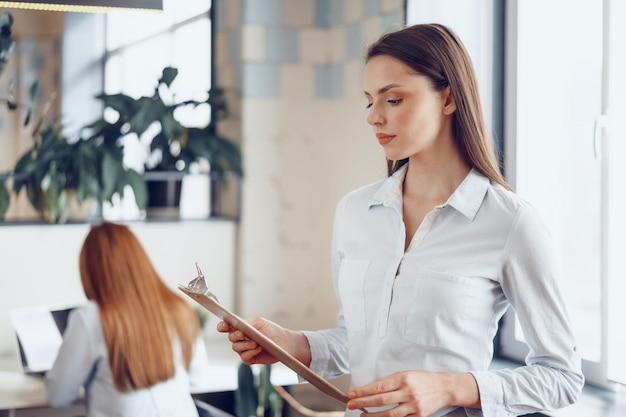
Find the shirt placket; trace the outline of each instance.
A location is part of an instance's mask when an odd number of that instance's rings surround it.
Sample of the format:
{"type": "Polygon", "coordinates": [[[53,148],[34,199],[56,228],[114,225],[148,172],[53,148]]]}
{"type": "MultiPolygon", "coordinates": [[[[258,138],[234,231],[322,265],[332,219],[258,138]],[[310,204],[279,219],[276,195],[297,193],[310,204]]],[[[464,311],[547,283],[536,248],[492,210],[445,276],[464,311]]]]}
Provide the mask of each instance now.
{"type": "MultiPolygon", "coordinates": [[[[404,257],[404,253],[403,249],[404,245],[405,227],[402,221],[401,234],[401,248],[399,251],[400,255],[391,262],[386,274],[383,289],[381,296],[381,309],[378,324],[378,334],[381,338],[385,336],[387,332],[389,320],[389,315],[393,298],[393,293],[396,277],[400,274],[402,266],[402,261],[404,257]]],[[[441,207],[437,207],[426,215],[412,239],[406,252],[414,251],[424,239],[441,211],[441,207]]]]}
{"type": "Polygon", "coordinates": [[[432,210],[425,216],[417,230],[414,235],[406,251],[409,252],[416,249],[423,240],[430,230],[434,222],[438,216],[440,212],[442,207],[438,206],[432,210]]]}
{"type": "Polygon", "coordinates": [[[385,203],[389,206],[394,207],[397,215],[398,223],[398,239],[396,239],[396,257],[390,261],[389,265],[385,274],[384,283],[381,293],[381,307],[378,319],[378,336],[381,338],[386,335],[388,327],[389,316],[393,294],[395,278],[399,271],[403,257],[404,247],[405,226],[402,220],[400,190],[390,195],[385,203]]]}

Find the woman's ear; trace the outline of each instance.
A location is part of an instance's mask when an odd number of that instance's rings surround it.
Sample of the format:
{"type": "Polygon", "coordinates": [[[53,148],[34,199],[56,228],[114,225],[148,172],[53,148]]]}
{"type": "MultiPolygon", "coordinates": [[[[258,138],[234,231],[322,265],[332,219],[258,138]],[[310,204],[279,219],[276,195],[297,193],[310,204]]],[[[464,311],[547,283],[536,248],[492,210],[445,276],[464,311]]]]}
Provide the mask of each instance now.
{"type": "Polygon", "coordinates": [[[443,108],[442,109],[444,115],[449,115],[453,114],[456,109],[456,103],[451,92],[450,84],[441,91],[442,97],[443,108]]]}

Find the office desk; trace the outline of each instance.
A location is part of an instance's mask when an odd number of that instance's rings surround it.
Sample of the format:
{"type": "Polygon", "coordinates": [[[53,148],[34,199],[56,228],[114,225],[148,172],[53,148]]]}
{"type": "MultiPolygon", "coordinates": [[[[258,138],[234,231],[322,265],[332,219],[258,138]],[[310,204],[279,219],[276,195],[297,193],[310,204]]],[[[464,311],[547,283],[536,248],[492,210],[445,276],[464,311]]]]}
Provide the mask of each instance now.
{"type": "MultiPolygon", "coordinates": [[[[62,409],[53,409],[49,407],[45,397],[43,379],[36,377],[25,375],[18,370],[8,371],[4,370],[0,370],[0,417],[53,417],[86,415],[85,409],[84,405],[80,402],[68,408],[62,409]]],[[[3,358],[0,363],[4,364],[8,361],[3,358]]]]}
{"type": "Polygon", "coordinates": [[[11,411],[19,409],[35,407],[42,407],[47,405],[44,394],[43,381],[39,378],[27,376],[20,372],[12,371],[0,371],[0,417],[4,411],[6,415],[14,415],[11,411]]]}
{"type": "MultiPolygon", "coordinates": [[[[12,356],[0,357],[0,417],[47,417],[85,415],[83,403],[78,403],[70,409],[60,409],[56,410],[49,407],[45,397],[44,382],[42,378],[24,375],[19,368],[18,359],[12,356]]],[[[237,387],[237,373],[240,361],[237,355],[232,351],[228,342],[224,340],[207,340],[207,351],[213,374],[206,386],[199,387],[192,394],[205,394],[234,391],[237,387]]],[[[297,374],[279,363],[273,366],[271,376],[273,384],[284,386],[298,384],[297,374]]]]}

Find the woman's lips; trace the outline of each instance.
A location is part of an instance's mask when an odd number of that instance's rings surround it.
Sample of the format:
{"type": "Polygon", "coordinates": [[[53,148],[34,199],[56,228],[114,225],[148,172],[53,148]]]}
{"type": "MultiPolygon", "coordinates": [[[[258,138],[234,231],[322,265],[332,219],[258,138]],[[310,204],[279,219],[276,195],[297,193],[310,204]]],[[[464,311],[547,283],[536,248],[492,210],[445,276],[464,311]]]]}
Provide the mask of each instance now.
{"type": "Polygon", "coordinates": [[[392,141],[395,137],[395,135],[391,135],[382,133],[379,133],[375,135],[378,139],[380,145],[385,145],[392,141]]]}

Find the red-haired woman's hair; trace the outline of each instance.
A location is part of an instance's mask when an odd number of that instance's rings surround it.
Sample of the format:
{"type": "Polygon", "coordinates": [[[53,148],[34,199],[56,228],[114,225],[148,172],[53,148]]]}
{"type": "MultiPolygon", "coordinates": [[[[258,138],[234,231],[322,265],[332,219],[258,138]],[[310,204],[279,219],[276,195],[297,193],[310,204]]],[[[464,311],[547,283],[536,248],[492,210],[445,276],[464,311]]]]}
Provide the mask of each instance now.
{"type": "Polygon", "coordinates": [[[115,387],[122,392],[149,387],[173,377],[175,373],[174,352],[176,344],[180,344],[186,368],[190,367],[195,341],[199,333],[198,320],[191,307],[162,281],[141,244],[127,226],[106,222],[92,226],[81,249],[79,263],[82,286],[87,297],[98,304],[115,387]]]}
{"type": "MultiPolygon", "coordinates": [[[[383,55],[395,58],[407,65],[411,70],[428,78],[435,90],[440,91],[449,86],[456,105],[456,110],[453,116],[454,137],[461,154],[469,165],[488,178],[506,188],[511,189],[502,176],[491,137],[485,123],[479,93],[477,80],[471,59],[460,39],[452,30],[441,24],[417,24],[382,36],[367,49],[366,62],[374,57],[383,55]]],[[[400,161],[387,161],[389,175],[408,162],[408,158],[400,161]]]]}

